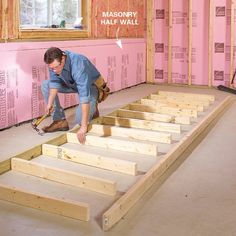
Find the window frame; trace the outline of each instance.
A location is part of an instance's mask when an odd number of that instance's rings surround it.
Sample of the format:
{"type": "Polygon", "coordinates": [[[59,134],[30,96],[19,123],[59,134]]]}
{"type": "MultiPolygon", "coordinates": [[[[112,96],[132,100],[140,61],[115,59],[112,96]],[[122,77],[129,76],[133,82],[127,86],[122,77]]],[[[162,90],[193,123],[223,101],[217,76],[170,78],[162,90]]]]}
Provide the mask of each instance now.
{"type": "Polygon", "coordinates": [[[69,39],[82,38],[87,38],[91,36],[91,0],[81,0],[82,5],[82,9],[81,14],[83,18],[82,23],[84,25],[84,29],[80,30],[76,29],[56,28],[36,29],[24,29],[20,27],[20,1],[14,1],[16,10],[16,16],[15,14],[16,19],[14,20],[16,29],[17,27],[18,35],[18,39],[46,39],[48,40],[53,39],[51,40],[60,39],[66,39],[71,38],[69,39]]]}

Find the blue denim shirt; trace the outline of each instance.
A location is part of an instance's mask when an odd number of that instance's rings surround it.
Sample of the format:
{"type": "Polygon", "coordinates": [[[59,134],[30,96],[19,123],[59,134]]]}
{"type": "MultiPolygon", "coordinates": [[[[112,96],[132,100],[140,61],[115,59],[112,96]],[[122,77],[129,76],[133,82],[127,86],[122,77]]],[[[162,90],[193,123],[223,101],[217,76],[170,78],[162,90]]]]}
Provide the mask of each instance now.
{"type": "Polygon", "coordinates": [[[71,88],[79,93],[80,104],[81,103],[89,103],[90,101],[90,89],[92,85],[97,79],[100,75],[100,73],[96,68],[89,60],[89,59],[84,56],[80,54],[74,53],[69,51],[65,51],[66,56],[67,55],[65,64],[63,69],[60,75],[57,75],[54,71],[50,70],[49,69],[50,79],[50,88],[54,88],[59,89],[62,85],[71,88]]]}

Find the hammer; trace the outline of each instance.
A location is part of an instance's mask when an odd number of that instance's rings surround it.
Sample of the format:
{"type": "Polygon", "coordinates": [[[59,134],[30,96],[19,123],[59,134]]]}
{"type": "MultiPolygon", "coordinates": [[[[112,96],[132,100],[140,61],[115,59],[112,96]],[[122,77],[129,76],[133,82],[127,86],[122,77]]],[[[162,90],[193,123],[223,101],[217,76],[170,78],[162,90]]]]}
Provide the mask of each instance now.
{"type": "Polygon", "coordinates": [[[42,134],[38,128],[37,128],[40,123],[49,115],[47,114],[46,114],[41,117],[35,120],[33,120],[33,122],[31,124],[33,129],[37,131],[39,135],[41,135],[42,137],[43,133],[42,134]]]}

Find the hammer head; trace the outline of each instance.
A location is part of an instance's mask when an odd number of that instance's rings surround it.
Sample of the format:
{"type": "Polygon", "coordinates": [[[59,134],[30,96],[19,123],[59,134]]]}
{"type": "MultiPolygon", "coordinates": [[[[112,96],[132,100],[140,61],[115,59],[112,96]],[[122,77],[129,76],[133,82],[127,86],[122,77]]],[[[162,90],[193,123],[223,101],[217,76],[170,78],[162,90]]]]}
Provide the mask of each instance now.
{"type": "Polygon", "coordinates": [[[47,115],[44,115],[41,117],[35,120],[33,120],[33,122],[31,124],[32,128],[37,131],[37,132],[39,135],[43,135],[43,132],[42,134],[38,128],[38,125],[49,115],[45,114],[47,115]]]}

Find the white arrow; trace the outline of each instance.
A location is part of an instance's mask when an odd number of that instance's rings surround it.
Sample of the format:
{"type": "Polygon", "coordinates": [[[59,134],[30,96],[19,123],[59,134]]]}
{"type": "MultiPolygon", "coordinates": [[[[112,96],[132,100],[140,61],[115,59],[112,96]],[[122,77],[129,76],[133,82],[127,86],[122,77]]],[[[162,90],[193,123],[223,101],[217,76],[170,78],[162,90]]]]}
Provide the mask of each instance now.
{"type": "Polygon", "coordinates": [[[122,43],[120,39],[118,39],[119,27],[118,28],[116,32],[116,43],[122,50],[122,43]]]}

